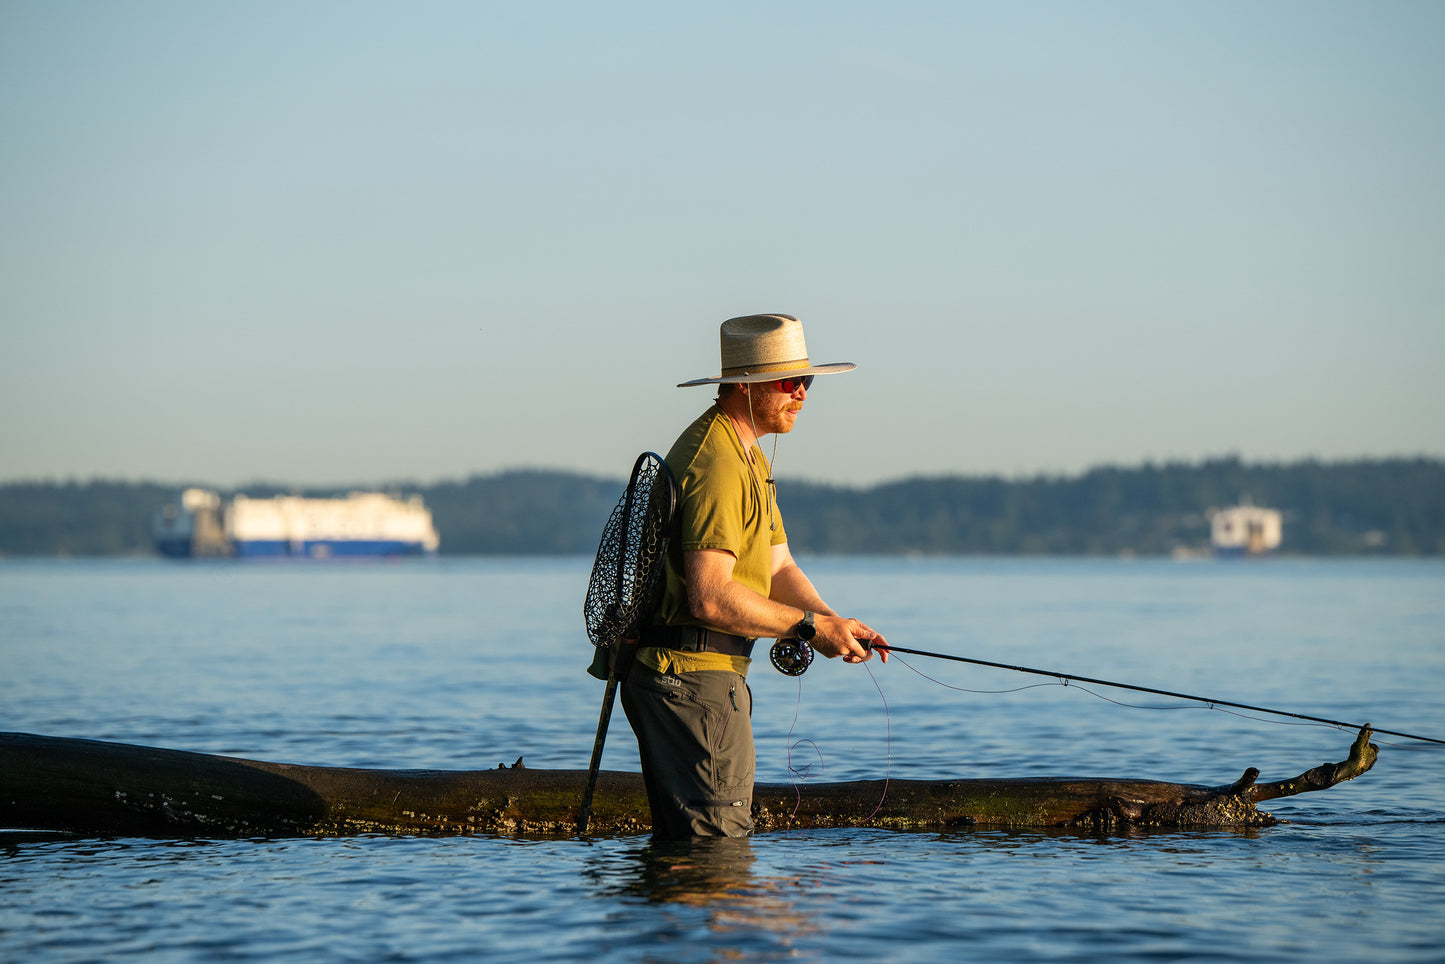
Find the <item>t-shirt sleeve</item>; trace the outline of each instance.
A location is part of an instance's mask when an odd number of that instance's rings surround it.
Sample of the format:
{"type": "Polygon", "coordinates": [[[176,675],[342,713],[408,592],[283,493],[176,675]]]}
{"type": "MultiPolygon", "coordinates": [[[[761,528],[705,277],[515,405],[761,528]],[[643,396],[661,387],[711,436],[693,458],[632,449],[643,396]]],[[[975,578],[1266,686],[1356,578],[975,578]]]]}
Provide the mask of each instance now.
{"type": "Polygon", "coordinates": [[[723,550],[740,557],[745,529],[743,487],[745,480],[733,467],[698,461],[689,467],[683,486],[683,497],[679,508],[681,525],[679,535],[680,546],[685,550],[723,550]]]}

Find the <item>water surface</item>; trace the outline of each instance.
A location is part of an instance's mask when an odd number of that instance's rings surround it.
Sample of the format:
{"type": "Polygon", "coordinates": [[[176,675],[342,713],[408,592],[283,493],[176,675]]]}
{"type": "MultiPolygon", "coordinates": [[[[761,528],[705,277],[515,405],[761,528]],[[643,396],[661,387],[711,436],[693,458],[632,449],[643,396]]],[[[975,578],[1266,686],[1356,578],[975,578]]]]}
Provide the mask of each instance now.
{"type": "MultiPolygon", "coordinates": [[[[1377,768],[1351,784],[1264,805],[1289,823],[1257,831],[1092,835],[1052,831],[895,833],[864,829],[766,834],[750,840],[661,847],[643,837],[600,840],[366,837],[319,840],[94,839],[54,834],[0,833],[0,958],[18,960],[731,960],[1144,959],[1445,960],[1445,754],[1384,737],[1377,768]]],[[[446,559],[395,565],[191,565],[145,561],[0,561],[0,728],[321,765],[464,769],[524,759],[529,767],[586,767],[602,689],[589,676],[581,607],[590,559],[446,559]]],[[[1249,703],[1445,737],[1445,565],[1436,562],[1275,560],[1253,563],[1075,560],[917,560],[804,559],[826,597],[903,645],[1249,703]]],[[[1345,756],[1352,734],[1334,728],[1270,721],[1178,701],[921,658],[862,668],[821,661],[797,680],[754,666],[759,779],[801,782],[884,777],[1088,775],[1226,783],[1253,765],[1272,781],[1345,756]]],[[[619,713],[603,766],[636,770],[636,747],[619,713]]]]}

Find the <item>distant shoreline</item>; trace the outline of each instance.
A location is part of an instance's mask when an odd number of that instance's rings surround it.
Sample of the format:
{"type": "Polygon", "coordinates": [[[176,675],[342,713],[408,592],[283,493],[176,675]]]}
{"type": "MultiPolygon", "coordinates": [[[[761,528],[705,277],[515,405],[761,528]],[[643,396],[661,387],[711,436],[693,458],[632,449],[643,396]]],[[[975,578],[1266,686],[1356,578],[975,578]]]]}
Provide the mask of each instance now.
{"type": "MultiPolygon", "coordinates": [[[[1445,459],[1409,458],[1253,464],[1224,457],[1195,464],[1171,463],[1130,468],[1102,467],[1077,475],[1014,479],[956,476],[917,478],[855,488],[780,478],[779,499],[794,552],[829,555],[1185,557],[1209,552],[1209,512],[1246,500],[1280,510],[1285,521],[1280,556],[1445,556],[1445,459]]],[[[433,514],[445,556],[591,555],[624,481],[559,471],[513,470],[459,481],[311,489],[259,484],[239,490],[257,498],[285,492],[323,496],[360,488],[420,495],[433,514]]],[[[184,486],[143,481],[94,480],[0,482],[0,557],[111,557],[151,555],[151,516],[184,486]]]]}

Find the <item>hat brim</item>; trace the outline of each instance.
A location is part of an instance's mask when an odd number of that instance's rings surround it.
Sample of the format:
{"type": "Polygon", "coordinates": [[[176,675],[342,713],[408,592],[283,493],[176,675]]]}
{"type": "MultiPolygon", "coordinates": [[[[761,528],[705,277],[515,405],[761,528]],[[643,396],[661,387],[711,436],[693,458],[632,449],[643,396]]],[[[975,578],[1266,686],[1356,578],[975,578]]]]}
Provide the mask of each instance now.
{"type": "Polygon", "coordinates": [[[677,387],[686,387],[727,384],[749,384],[776,381],[782,378],[847,372],[856,369],[856,363],[831,363],[798,369],[718,376],[696,379],[678,384],[677,387]]]}

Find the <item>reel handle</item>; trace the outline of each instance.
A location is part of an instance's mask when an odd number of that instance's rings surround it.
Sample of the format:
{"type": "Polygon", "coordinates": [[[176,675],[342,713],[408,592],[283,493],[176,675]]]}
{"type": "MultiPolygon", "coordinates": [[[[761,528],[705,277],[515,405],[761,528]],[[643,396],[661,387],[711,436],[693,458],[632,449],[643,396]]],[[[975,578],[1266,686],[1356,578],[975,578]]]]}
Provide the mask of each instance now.
{"type": "MultiPolygon", "coordinates": [[[[770,649],[769,657],[773,665],[779,672],[789,676],[801,676],[811,664],[815,655],[811,646],[803,640],[793,637],[785,637],[777,640],[770,649]]],[[[874,652],[873,639],[859,639],[858,644],[867,652],[874,652]]],[[[877,648],[885,653],[890,649],[885,645],[877,648]]]]}
{"type": "Polygon", "coordinates": [[[776,670],[788,676],[800,676],[807,670],[814,658],[814,650],[804,641],[794,637],[778,638],[769,651],[769,658],[776,670]]]}

